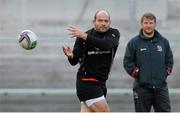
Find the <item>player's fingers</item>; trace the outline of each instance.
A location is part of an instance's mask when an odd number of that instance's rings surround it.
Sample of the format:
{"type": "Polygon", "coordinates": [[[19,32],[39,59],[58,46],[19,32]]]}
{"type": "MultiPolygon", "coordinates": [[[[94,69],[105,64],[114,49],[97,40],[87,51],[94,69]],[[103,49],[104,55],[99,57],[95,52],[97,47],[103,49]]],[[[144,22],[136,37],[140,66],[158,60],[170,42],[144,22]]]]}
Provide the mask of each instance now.
{"type": "Polygon", "coordinates": [[[77,27],[70,25],[69,28],[73,29],[77,29],[77,27]]]}
{"type": "Polygon", "coordinates": [[[66,55],[66,51],[67,50],[63,49],[64,54],[66,55]]]}
{"type": "Polygon", "coordinates": [[[68,35],[70,35],[70,38],[73,38],[77,36],[73,33],[69,33],[68,35]]]}
{"type": "Polygon", "coordinates": [[[66,29],[70,32],[75,32],[77,30],[70,28],[66,29]]]}
{"type": "Polygon", "coordinates": [[[68,35],[74,35],[76,33],[72,32],[68,32],[68,35]]]}
{"type": "Polygon", "coordinates": [[[76,30],[76,28],[72,27],[70,27],[66,30],[73,32],[77,31],[76,30]]]}
{"type": "Polygon", "coordinates": [[[72,26],[68,28],[69,30],[70,31],[75,32],[79,32],[80,30],[80,29],[74,26],[72,26]]]}
{"type": "Polygon", "coordinates": [[[70,47],[68,46],[63,46],[62,48],[64,49],[62,50],[66,52],[69,51],[70,47]]]}
{"type": "Polygon", "coordinates": [[[68,45],[67,48],[67,49],[71,49],[68,45]]]}

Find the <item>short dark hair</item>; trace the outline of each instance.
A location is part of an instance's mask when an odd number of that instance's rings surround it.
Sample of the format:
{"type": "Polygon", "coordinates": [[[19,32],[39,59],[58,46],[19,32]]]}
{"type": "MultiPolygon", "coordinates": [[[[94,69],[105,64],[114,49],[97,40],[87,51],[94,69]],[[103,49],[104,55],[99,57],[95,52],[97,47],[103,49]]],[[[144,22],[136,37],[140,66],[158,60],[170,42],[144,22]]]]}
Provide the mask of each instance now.
{"type": "Polygon", "coordinates": [[[95,21],[99,12],[104,11],[108,14],[110,20],[110,14],[105,10],[99,10],[95,13],[94,18],[95,21]]]}
{"type": "Polygon", "coordinates": [[[156,16],[154,14],[147,12],[149,13],[144,13],[142,17],[141,18],[141,24],[143,22],[144,18],[151,19],[149,20],[154,20],[155,24],[156,22],[156,16]]]}

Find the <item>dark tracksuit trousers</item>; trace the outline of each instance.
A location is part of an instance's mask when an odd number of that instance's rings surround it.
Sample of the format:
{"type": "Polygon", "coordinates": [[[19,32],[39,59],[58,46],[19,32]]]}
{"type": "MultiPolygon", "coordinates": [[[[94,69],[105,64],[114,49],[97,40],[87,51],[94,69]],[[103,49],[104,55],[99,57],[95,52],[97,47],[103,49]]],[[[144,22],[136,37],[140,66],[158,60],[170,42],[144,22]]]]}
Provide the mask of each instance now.
{"type": "Polygon", "coordinates": [[[171,112],[171,108],[170,103],[169,95],[167,86],[162,87],[158,88],[155,87],[149,88],[141,86],[138,87],[134,88],[133,87],[133,92],[135,107],[135,111],[138,112],[150,112],[151,110],[152,105],[153,107],[155,112],[171,112]]]}

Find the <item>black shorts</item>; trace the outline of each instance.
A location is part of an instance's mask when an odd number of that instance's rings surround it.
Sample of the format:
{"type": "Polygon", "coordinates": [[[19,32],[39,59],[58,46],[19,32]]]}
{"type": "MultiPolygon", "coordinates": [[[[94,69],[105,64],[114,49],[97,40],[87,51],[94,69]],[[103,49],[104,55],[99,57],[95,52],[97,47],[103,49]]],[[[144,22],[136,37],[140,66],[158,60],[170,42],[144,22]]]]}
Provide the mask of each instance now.
{"type": "Polygon", "coordinates": [[[76,83],[76,92],[78,97],[80,101],[84,101],[95,98],[100,97],[104,95],[106,98],[107,90],[105,83],[101,83],[93,81],[85,81],[77,80],[76,83]]]}

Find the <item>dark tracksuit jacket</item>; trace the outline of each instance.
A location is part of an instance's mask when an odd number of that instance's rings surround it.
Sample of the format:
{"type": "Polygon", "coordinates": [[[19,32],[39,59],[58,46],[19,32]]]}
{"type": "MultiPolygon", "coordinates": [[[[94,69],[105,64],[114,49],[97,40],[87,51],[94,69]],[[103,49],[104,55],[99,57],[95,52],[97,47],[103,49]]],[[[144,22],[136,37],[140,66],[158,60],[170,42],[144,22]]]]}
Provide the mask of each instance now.
{"type": "Polygon", "coordinates": [[[108,78],[108,73],[109,75],[110,69],[116,52],[117,46],[118,48],[120,34],[118,30],[117,29],[109,28],[109,30],[104,33],[100,33],[94,30],[94,28],[89,30],[86,33],[88,34],[87,39],[85,42],[84,40],[77,38],[76,40],[73,51],[74,56],[73,59],[68,59],[70,63],[70,64],[75,65],[78,63],[80,63],[80,68],[78,69],[77,78],[79,80],[85,78],[93,78],[99,81],[105,82],[108,78]]]}
{"type": "Polygon", "coordinates": [[[139,34],[139,35],[136,36],[132,39],[131,39],[127,45],[125,54],[123,62],[125,70],[126,70],[128,74],[135,77],[135,80],[138,84],[150,87],[161,87],[162,85],[166,85],[166,79],[168,75],[171,71],[173,67],[173,56],[168,40],[163,37],[158,31],[155,31],[155,34],[153,39],[151,40],[147,40],[149,39],[145,38],[141,30],[139,34]],[[139,68],[139,71],[136,76],[133,75],[136,68],[139,68]]]}

